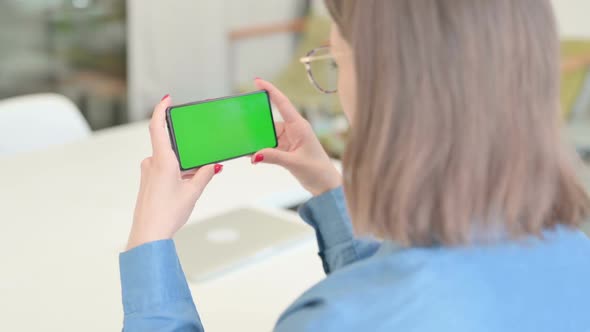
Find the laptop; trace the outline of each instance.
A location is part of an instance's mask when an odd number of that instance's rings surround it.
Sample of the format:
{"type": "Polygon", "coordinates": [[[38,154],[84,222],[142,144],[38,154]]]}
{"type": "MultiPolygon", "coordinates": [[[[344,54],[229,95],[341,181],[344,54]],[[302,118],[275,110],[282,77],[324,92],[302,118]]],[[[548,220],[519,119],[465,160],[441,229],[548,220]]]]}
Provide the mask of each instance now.
{"type": "Polygon", "coordinates": [[[181,264],[188,280],[192,282],[201,282],[227,273],[256,262],[307,241],[313,241],[314,236],[312,228],[305,224],[295,213],[288,211],[268,211],[251,208],[240,208],[184,226],[177,234],[174,239],[181,264]]]}

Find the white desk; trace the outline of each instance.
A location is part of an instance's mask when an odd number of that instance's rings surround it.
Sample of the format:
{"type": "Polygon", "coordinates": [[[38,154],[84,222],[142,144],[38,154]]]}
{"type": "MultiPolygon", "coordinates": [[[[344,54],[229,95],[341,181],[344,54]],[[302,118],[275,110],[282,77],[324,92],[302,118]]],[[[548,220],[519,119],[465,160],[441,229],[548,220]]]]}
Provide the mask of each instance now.
{"type": "MultiPolygon", "coordinates": [[[[88,141],[35,153],[0,159],[0,331],[101,331],[118,331],[122,325],[122,308],[120,294],[118,255],[126,242],[139,182],[140,161],[151,152],[146,122],[100,132],[88,141]]],[[[213,281],[190,286],[203,322],[208,331],[270,330],[283,309],[302,292],[323,277],[315,243],[310,241],[294,249],[213,281]]],[[[307,195],[290,174],[281,168],[265,165],[251,166],[248,158],[225,163],[224,171],[212,181],[199,201],[192,217],[193,221],[239,206],[252,205],[271,207],[285,206],[305,199],[307,195]]]]}
{"type": "MultiPolygon", "coordinates": [[[[0,331],[53,331],[68,332],[119,331],[122,325],[118,268],[118,254],[126,242],[138,186],[140,161],[151,152],[146,122],[101,132],[88,141],[40,152],[0,160],[0,331]]],[[[293,250],[204,284],[191,285],[192,291],[204,324],[208,331],[270,331],[281,311],[303,291],[322,278],[323,274],[314,243],[309,242],[293,250]]],[[[252,205],[271,207],[285,206],[305,199],[306,195],[289,173],[280,168],[266,165],[251,166],[247,158],[226,163],[223,172],[214,179],[197,205],[192,221],[239,206],[252,205]]]]}

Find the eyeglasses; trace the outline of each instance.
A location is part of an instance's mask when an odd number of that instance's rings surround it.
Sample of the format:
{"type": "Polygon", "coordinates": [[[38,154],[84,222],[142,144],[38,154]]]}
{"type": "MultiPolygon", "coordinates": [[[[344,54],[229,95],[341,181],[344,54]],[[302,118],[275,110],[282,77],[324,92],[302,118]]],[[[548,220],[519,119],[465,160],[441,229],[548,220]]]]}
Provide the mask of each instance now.
{"type": "Polygon", "coordinates": [[[329,94],[337,92],[337,81],[338,67],[330,50],[330,46],[322,46],[314,49],[307,53],[305,57],[300,58],[300,62],[306,67],[307,75],[312,85],[322,93],[329,94]]]}

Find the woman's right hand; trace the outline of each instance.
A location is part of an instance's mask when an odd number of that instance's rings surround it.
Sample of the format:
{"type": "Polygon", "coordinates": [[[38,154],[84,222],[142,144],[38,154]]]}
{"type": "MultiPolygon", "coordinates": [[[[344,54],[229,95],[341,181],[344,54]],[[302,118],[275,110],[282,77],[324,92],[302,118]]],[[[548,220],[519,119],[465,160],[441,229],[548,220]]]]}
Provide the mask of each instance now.
{"type": "Polygon", "coordinates": [[[278,109],[284,122],[276,122],[275,127],[278,140],[278,147],[274,149],[264,149],[252,155],[252,162],[274,164],[282,166],[291,172],[303,186],[307,190],[314,196],[321,194],[342,185],[342,177],[323,148],[308,122],[300,115],[285,95],[269,82],[256,78],[255,83],[259,89],[268,91],[271,101],[278,109]]]}

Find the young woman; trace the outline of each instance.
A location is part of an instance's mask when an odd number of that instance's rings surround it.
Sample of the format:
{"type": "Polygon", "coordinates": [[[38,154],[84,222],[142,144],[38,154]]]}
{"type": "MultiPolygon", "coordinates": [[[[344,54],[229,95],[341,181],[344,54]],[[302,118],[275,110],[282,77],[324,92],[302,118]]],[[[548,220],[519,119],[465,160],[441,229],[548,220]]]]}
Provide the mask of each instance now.
{"type": "MultiPolygon", "coordinates": [[[[589,214],[589,199],[574,173],[570,158],[559,139],[559,61],[558,38],[550,0],[325,0],[335,22],[331,36],[331,54],[339,68],[338,90],[341,104],[351,123],[351,136],[343,162],[344,177],[336,171],[307,123],[283,94],[266,81],[256,79],[257,87],[268,90],[285,121],[277,124],[279,148],[263,150],[252,156],[254,162],[267,162],[287,168],[314,197],[300,209],[301,217],[315,229],[327,278],[301,296],[277,321],[276,331],[545,331],[578,332],[590,329],[590,240],[577,229],[578,223],[589,214]],[[375,240],[361,240],[353,234],[371,235],[375,240]]],[[[126,331],[203,331],[171,239],[186,221],[207,182],[223,168],[219,165],[204,166],[188,179],[183,179],[165,129],[164,109],[172,103],[167,96],[156,106],[150,126],[154,154],[142,163],[141,185],[127,251],[120,258],[126,331]]]]}

